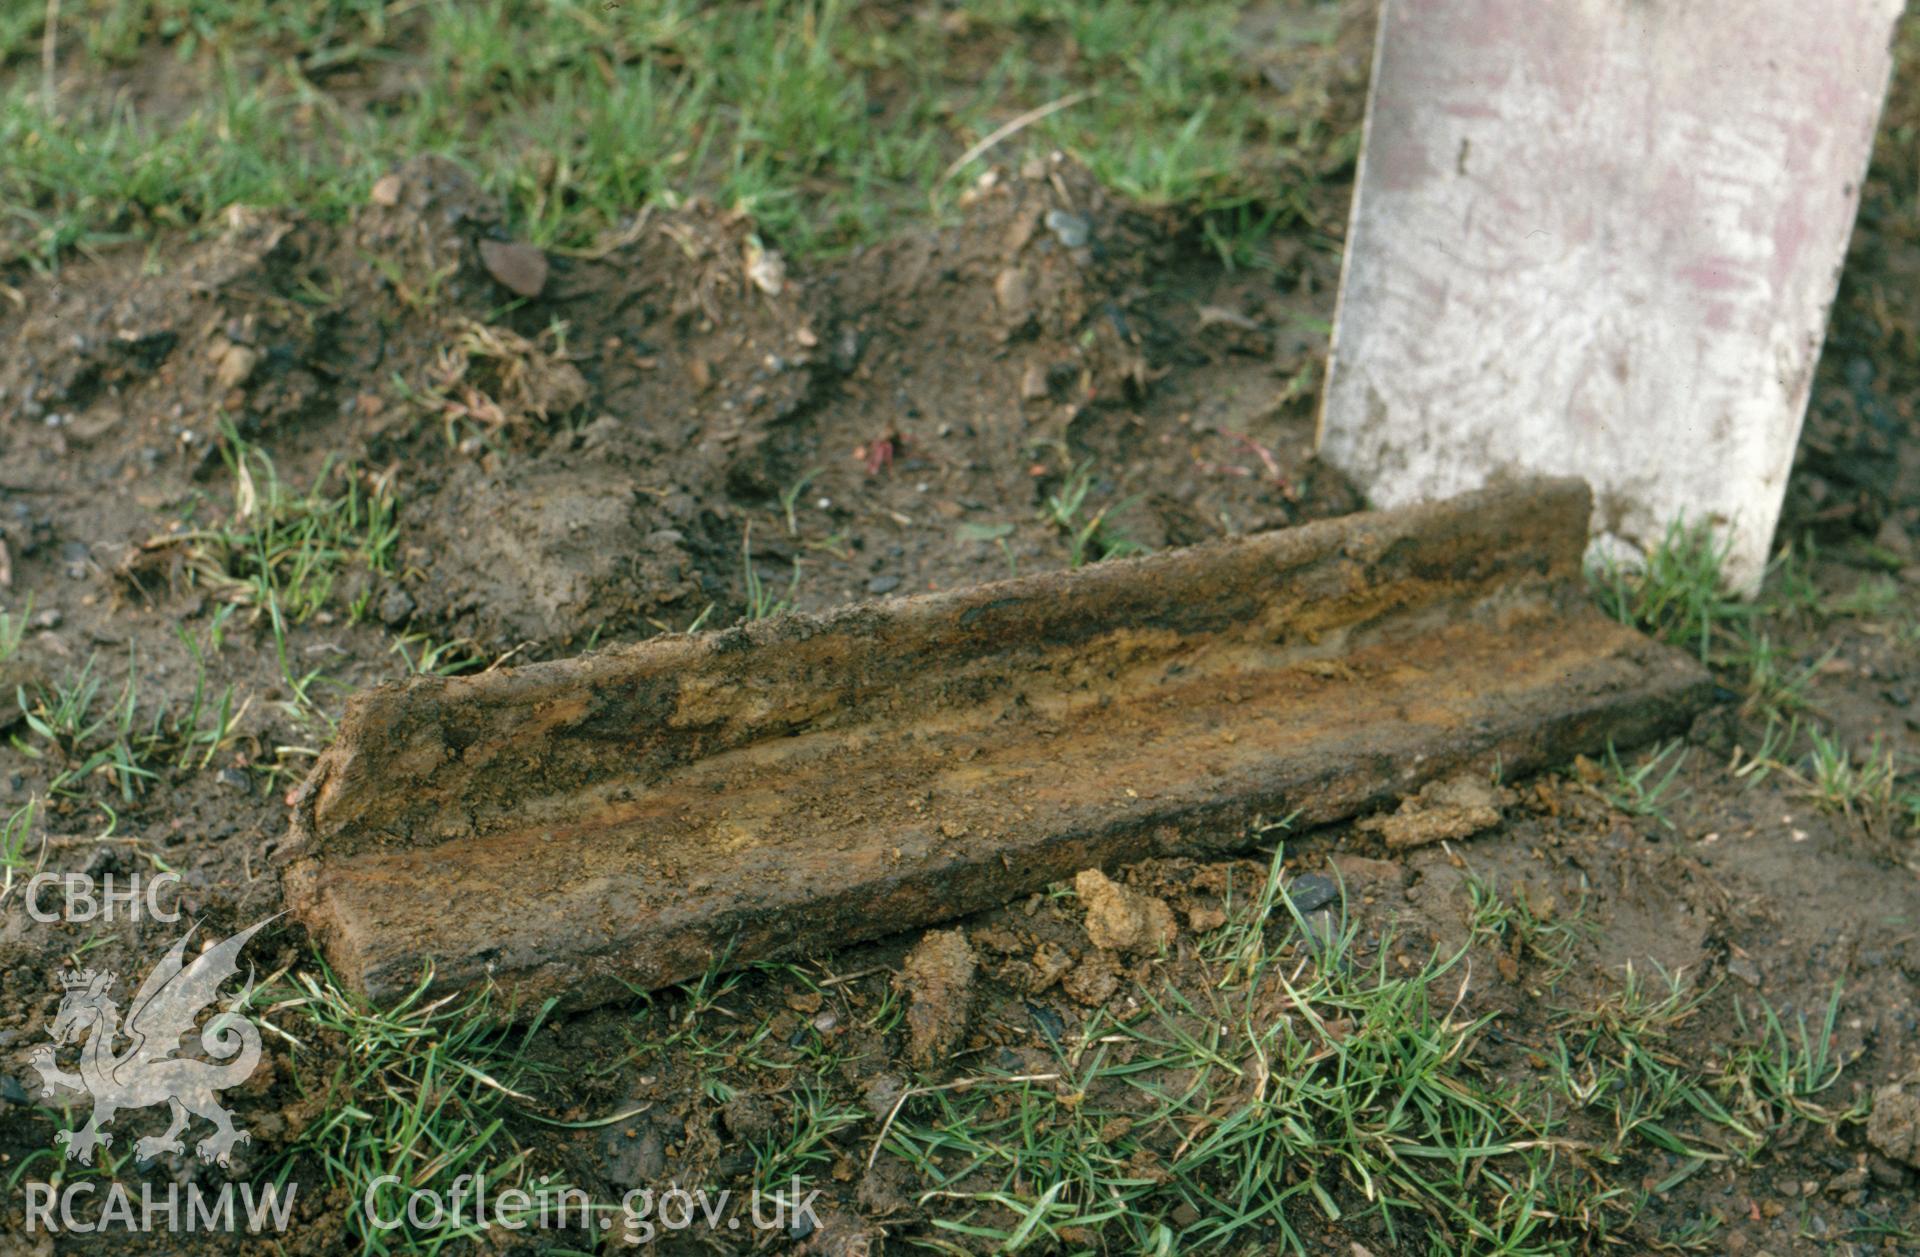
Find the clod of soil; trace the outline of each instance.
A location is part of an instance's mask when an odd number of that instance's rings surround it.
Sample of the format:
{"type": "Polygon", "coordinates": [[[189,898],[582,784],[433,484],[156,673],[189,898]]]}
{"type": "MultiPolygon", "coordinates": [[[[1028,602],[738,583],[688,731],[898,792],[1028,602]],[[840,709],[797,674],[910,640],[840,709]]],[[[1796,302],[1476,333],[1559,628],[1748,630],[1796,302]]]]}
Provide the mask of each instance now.
{"type": "Polygon", "coordinates": [[[531,245],[482,239],[479,243],[479,254],[489,274],[498,282],[520,296],[531,299],[540,296],[548,278],[549,266],[546,256],[540,249],[531,245]]]}
{"type": "Polygon", "coordinates": [[[1097,950],[1062,978],[1062,988],[1070,997],[1083,1006],[1094,1007],[1103,1004],[1115,994],[1120,984],[1120,972],[1112,954],[1097,950]]]}
{"type": "Polygon", "coordinates": [[[1876,1090],[1868,1123],[1867,1137],[1872,1146],[1888,1157],[1920,1171],[1920,1074],[1876,1090]]]}
{"type": "Polygon", "coordinates": [[[1163,900],[1137,892],[1113,882],[1097,869],[1086,869],[1075,877],[1075,891],[1086,910],[1086,928],[1089,938],[1098,949],[1131,954],[1150,954],[1171,943],[1177,935],[1177,927],[1171,910],[1163,900]]]}
{"type": "Polygon", "coordinates": [[[1390,848],[1403,849],[1446,840],[1460,840],[1491,829],[1502,821],[1502,807],[1512,801],[1511,792],[1494,787],[1483,775],[1469,773],[1427,783],[1418,793],[1403,800],[1396,813],[1362,819],[1357,827],[1363,831],[1379,833],[1390,848]]]}
{"type": "Polygon", "coordinates": [[[458,465],[435,492],[422,495],[408,512],[419,553],[432,559],[416,565],[423,574],[410,594],[430,621],[460,623],[488,640],[582,642],[606,624],[628,623],[657,608],[697,607],[696,567],[683,530],[689,519],[641,490],[650,451],[609,418],[505,472],[492,474],[470,463],[458,465]]]}
{"type": "Polygon", "coordinates": [[[923,1069],[943,1059],[956,1046],[967,1025],[977,959],[964,934],[956,929],[931,931],[911,950],[895,980],[895,988],[909,999],[906,1020],[909,1032],[909,1059],[923,1069]]]}

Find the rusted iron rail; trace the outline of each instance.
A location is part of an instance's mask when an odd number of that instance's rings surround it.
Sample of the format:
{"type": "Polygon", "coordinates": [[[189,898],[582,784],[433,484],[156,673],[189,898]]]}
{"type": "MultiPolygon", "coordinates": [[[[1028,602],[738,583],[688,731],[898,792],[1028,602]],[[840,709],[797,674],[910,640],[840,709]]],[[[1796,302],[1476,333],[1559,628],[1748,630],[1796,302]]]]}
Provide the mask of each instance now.
{"type": "Polygon", "coordinates": [[[723,953],[736,962],[834,946],[968,913],[1082,870],[1159,853],[1208,853],[1244,846],[1259,815],[1318,825],[1390,804],[1436,776],[1479,764],[1519,773],[1681,725],[1712,688],[1695,661],[1601,616],[1579,574],[1591,499],[1575,480],[1503,486],[1438,505],[1352,517],[1093,567],[768,621],[460,679],[418,678],[360,694],[296,800],[292,838],[283,855],[288,902],[344,979],[377,1000],[408,990],[431,962],[439,990],[493,981],[520,1006],[550,996],[577,1008],[692,977],[723,953]]]}

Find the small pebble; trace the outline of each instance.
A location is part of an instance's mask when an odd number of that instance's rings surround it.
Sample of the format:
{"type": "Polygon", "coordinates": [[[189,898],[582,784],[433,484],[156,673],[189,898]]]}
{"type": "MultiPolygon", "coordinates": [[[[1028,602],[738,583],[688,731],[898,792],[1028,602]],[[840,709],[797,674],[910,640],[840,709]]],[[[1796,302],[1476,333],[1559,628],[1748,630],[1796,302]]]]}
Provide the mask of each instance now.
{"type": "Polygon", "coordinates": [[[1056,209],[1048,212],[1045,217],[1046,226],[1067,249],[1077,249],[1087,244],[1091,234],[1091,225],[1085,217],[1056,209]]]}
{"type": "Polygon", "coordinates": [[[866,586],[868,593],[876,595],[883,595],[891,592],[898,588],[901,582],[898,576],[891,574],[882,574],[871,579],[866,586]]]}
{"type": "Polygon", "coordinates": [[[1295,878],[1288,884],[1287,893],[1295,908],[1304,916],[1335,902],[1339,894],[1337,884],[1330,878],[1317,874],[1306,874],[1295,878]]]}
{"type": "Polygon", "coordinates": [[[519,296],[531,299],[540,296],[548,277],[549,263],[543,251],[531,244],[483,239],[479,241],[478,248],[484,266],[495,280],[519,296]]]}
{"type": "Polygon", "coordinates": [[[412,616],[416,608],[415,600],[404,590],[394,589],[386,593],[379,602],[378,609],[381,620],[387,626],[396,628],[404,625],[412,616]]]}
{"type": "Polygon", "coordinates": [[[1056,1043],[1063,1039],[1066,1029],[1064,1020],[1057,1012],[1045,1006],[1029,1002],[1026,1006],[1028,1012],[1045,1037],[1056,1043]]]}
{"type": "Polygon", "coordinates": [[[997,276],[994,283],[994,291],[997,302],[1004,313],[1016,317],[1024,317],[1029,303],[1029,293],[1027,281],[1023,272],[1016,268],[1007,268],[997,276]]]}

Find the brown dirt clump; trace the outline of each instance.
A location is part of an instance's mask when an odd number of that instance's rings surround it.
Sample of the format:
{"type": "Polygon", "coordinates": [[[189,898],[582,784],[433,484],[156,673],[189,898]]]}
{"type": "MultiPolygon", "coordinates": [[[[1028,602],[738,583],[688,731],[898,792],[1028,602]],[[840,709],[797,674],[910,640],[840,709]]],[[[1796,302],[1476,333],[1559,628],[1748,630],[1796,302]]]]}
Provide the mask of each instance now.
{"type": "Polygon", "coordinates": [[[1875,1092],[1867,1129],[1867,1140],[1882,1154],[1920,1171],[1920,1074],[1901,1082],[1885,1086],[1875,1092]]]}
{"type": "Polygon", "coordinates": [[[1496,788],[1483,774],[1469,773],[1429,782],[1413,795],[1403,800],[1396,813],[1367,818],[1357,825],[1362,832],[1378,833],[1390,848],[1407,848],[1445,840],[1459,840],[1500,825],[1503,805],[1511,800],[1511,792],[1496,788]]]}
{"type": "Polygon", "coordinates": [[[1085,927],[1090,940],[1098,949],[1126,954],[1150,954],[1171,943],[1178,934],[1173,912],[1163,900],[1131,890],[1114,882],[1097,869],[1086,869],[1075,877],[1075,891],[1086,911],[1085,927]]]}
{"type": "Polygon", "coordinates": [[[1121,975],[1113,954],[1103,951],[1096,951],[1067,973],[1062,980],[1062,989],[1077,1003],[1087,1007],[1096,1007],[1103,1004],[1119,990],[1121,975]]]}
{"type": "Polygon", "coordinates": [[[961,929],[929,931],[908,955],[894,984],[909,1001],[906,1017],[909,1034],[908,1058],[919,1068],[929,1068],[944,1059],[958,1043],[968,1024],[977,959],[961,929]]]}

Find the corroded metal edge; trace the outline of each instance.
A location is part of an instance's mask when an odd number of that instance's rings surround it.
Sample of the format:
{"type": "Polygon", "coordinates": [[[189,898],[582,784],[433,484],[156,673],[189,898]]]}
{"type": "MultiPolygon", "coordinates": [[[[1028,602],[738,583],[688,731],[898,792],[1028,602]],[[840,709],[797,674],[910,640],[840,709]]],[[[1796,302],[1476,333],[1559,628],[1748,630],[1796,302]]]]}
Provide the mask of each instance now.
{"type": "Polygon", "coordinates": [[[585,1006],[698,974],[722,951],[736,961],[842,944],[997,904],[1090,864],[1234,847],[1258,812],[1321,825],[1389,802],[1437,774],[1495,758],[1515,772],[1674,728],[1707,699],[1711,682],[1695,662],[1601,617],[1586,600],[1578,569],[1589,502],[1583,485],[1562,481],[1508,486],[1436,506],[1361,516],[1120,563],[767,623],[461,680],[414,680],[360,695],[298,801],[286,896],[344,978],[378,1000],[409,990],[429,960],[447,990],[492,979],[513,999],[585,1006]]]}

